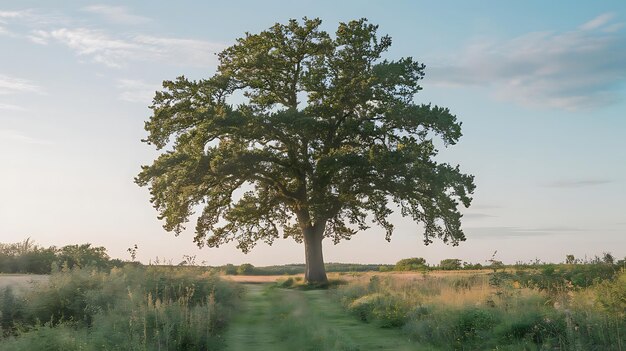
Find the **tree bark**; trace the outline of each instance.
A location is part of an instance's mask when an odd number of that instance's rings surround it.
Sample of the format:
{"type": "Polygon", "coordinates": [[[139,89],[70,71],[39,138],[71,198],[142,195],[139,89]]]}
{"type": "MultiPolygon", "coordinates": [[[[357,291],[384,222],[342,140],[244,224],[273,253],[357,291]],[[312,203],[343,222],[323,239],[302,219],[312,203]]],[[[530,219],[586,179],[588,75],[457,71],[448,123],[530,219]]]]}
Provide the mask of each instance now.
{"type": "Polygon", "coordinates": [[[303,229],[305,248],[306,267],[305,268],[305,279],[308,283],[317,284],[327,284],[328,282],[324,264],[322,249],[322,243],[325,226],[320,224],[312,226],[303,229]]]}

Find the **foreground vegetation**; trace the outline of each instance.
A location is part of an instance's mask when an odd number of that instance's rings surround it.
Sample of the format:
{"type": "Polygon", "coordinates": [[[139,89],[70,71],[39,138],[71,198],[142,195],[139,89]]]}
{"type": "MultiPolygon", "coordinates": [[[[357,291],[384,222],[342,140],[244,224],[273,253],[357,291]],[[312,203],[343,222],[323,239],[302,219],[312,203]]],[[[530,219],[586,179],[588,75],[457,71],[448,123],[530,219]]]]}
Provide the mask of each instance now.
{"type": "Polygon", "coordinates": [[[114,268],[109,271],[101,271],[90,268],[65,269],[53,272],[48,282],[22,294],[16,294],[10,287],[0,292],[0,329],[2,350],[64,350],[217,350],[223,347],[222,333],[242,292],[236,286],[220,280],[217,276],[203,269],[128,265],[122,268],[114,268]]]}
{"type": "MultiPolygon", "coordinates": [[[[328,271],[337,271],[327,290],[312,290],[301,276],[286,277],[277,285],[248,285],[244,301],[244,286],[219,280],[217,273],[246,275],[303,273],[304,265],[257,267],[247,264],[211,268],[195,266],[195,257],[187,257],[184,266],[148,266],[109,259],[105,249],[86,244],[44,249],[27,240],[17,244],[0,244],[0,272],[24,271],[36,274],[46,261],[52,274],[40,277],[40,283],[19,290],[14,283],[0,290],[0,350],[201,350],[403,350],[619,350],[626,350],[626,262],[608,254],[588,260],[579,260],[569,254],[563,264],[523,263],[506,266],[492,257],[484,267],[454,259],[443,260],[437,265],[429,266],[423,258],[404,259],[393,265],[327,264],[328,271]]],[[[136,253],[129,248],[133,261],[136,253]]]]}
{"type": "Polygon", "coordinates": [[[441,277],[427,275],[417,280],[395,279],[388,275],[366,276],[337,290],[336,295],[346,309],[358,319],[385,328],[392,328],[401,330],[414,341],[437,350],[622,350],[626,349],[626,271],[613,271],[617,267],[605,265],[585,265],[583,270],[570,264],[556,267],[549,267],[543,270],[495,271],[488,275],[456,275],[441,277]]]}
{"type": "Polygon", "coordinates": [[[225,337],[227,349],[233,351],[253,350],[258,351],[309,351],[326,350],[330,351],[385,350],[393,351],[416,350],[415,345],[404,338],[399,331],[384,329],[358,321],[344,311],[338,302],[330,298],[328,290],[298,290],[280,289],[267,284],[246,284],[247,292],[241,312],[235,317],[225,337]]]}

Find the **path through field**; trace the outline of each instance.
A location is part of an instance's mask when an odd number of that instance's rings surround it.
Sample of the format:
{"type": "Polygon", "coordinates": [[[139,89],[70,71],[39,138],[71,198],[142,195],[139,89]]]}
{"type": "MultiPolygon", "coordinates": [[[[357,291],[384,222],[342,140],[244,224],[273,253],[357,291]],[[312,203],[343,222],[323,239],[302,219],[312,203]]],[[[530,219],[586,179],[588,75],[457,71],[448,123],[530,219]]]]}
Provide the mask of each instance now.
{"type": "Polygon", "coordinates": [[[358,321],[355,317],[345,313],[341,306],[328,295],[329,291],[319,290],[306,291],[298,290],[272,289],[268,284],[245,284],[247,292],[244,298],[242,309],[230,324],[226,337],[227,350],[236,351],[249,350],[270,351],[305,350],[416,350],[418,346],[410,342],[397,330],[384,329],[358,321]]]}

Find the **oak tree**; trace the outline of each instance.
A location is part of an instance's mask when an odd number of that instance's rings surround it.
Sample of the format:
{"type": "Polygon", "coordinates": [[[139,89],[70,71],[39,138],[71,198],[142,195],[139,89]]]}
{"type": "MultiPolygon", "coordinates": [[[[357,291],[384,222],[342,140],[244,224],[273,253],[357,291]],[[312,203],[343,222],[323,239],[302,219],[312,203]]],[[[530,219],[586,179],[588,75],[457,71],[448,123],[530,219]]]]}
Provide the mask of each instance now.
{"type": "Polygon", "coordinates": [[[402,214],[424,225],[424,242],[429,245],[435,237],[454,245],[466,239],[461,227],[460,205],[469,206],[474,188],[473,176],[462,174],[458,167],[436,161],[435,139],[445,146],[455,144],[461,136],[461,124],[448,109],[413,101],[426,67],[410,57],[393,60],[381,58],[391,45],[391,37],[377,35],[377,27],[364,19],[339,24],[336,34],[331,35],[321,29],[321,19],[305,19],[276,25],[258,34],[247,34],[219,54],[217,73],[208,79],[192,80],[182,77],[163,83],[163,90],[156,93],[151,108],[153,113],[145,125],[148,135],[145,141],[163,152],[151,165],[143,167],[135,182],[142,186],[149,186],[153,204],[168,231],[181,232],[192,214],[197,213],[194,241],[200,246],[216,247],[234,240],[241,251],[248,252],[259,240],[270,244],[277,238],[292,238],[305,245],[306,281],[313,283],[326,283],[321,241],[326,238],[337,243],[374,224],[383,228],[389,241],[395,226],[388,220],[393,202],[402,214]]]}

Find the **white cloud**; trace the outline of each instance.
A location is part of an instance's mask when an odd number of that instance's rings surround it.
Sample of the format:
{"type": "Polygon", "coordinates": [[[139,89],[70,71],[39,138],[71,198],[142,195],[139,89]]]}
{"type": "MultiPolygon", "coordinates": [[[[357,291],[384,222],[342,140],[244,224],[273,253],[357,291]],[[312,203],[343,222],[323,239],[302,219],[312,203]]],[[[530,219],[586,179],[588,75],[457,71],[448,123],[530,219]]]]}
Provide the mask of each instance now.
{"type": "Polygon", "coordinates": [[[125,79],[119,79],[117,86],[121,91],[119,96],[120,100],[129,102],[133,102],[142,103],[146,105],[149,105],[153,98],[156,90],[158,90],[159,86],[158,84],[150,84],[139,80],[125,79]]]}
{"type": "Polygon", "coordinates": [[[12,35],[13,33],[7,29],[6,24],[7,26],[8,22],[26,17],[29,13],[26,11],[0,11],[0,35],[12,35]]]}
{"type": "Polygon", "coordinates": [[[584,233],[586,229],[580,228],[563,226],[541,227],[519,227],[497,226],[491,227],[467,227],[465,230],[467,237],[489,237],[498,238],[523,237],[542,236],[565,235],[571,235],[575,233],[584,233]]]}
{"type": "Polygon", "coordinates": [[[436,84],[444,86],[484,86],[493,88],[497,97],[527,105],[545,106],[569,109],[576,109],[609,104],[621,98],[617,90],[626,85],[626,35],[622,32],[618,32],[610,22],[612,15],[607,14],[598,17],[584,24],[580,29],[562,33],[550,32],[539,32],[531,33],[506,41],[479,41],[471,44],[450,63],[430,66],[427,76],[436,84]]]}
{"type": "Polygon", "coordinates": [[[25,109],[23,107],[11,104],[7,104],[3,103],[0,102],[0,110],[11,111],[24,111],[25,109]]]}
{"type": "Polygon", "coordinates": [[[561,180],[552,182],[546,185],[549,187],[560,188],[578,188],[591,186],[604,185],[609,184],[614,182],[610,179],[600,178],[584,178],[586,179],[566,180],[561,180]]]}
{"type": "Polygon", "coordinates": [[[0,129],[0,141],[16,142],[25,144],[46,145],[50,145],[51,143],[45,140],[35,138],[25,135],[18,131],[10,129],[0,129]]]}
{"type": "Polygon", "coordinates": [[[150,48],[152,53],[157,53],[160,59],[167,62],[177,62],[181,64],[186,64],[196,66],[203,66],[214,65],[217,61],[216,53],[227,47],[223,44],[210,42],[201,40],[178,38],[171,38],[142,35],[134,38],[135,42],[150,48]]]}
{"type": "Polygon", "coordinates": [[[9,19],[22,18],[27,16],[30,12],[28,11],[0,11],[0,19],[9,19]]]}
{"type": "MultiPolygon", "coordinates": [[[[178,65],[205,67],[214,65],[218,62],[215,53],[221,51],[226,45],[202,40],[182,38],[162,37],[150,35],[135,34],[131,35],[116,35],[109,32],[91,27],[77,26],[77,21],[58,13],[43,13],[36,10],[29,9],[21,11],[0,11],[0,34],[9,34],[10,27],[5,26],[4,23],[10,23],[17,26],[17,32],[26,33],[21,36],[39,45],[47,45],[53,43],[59,43],[68,47],[79,56],[87,58],[93,62],[98,63],[111,67],[123,67],[134,61],[155,61],[178,65]]],[[[128,9],[122,6],[92,5],[82,10],[103,16],[109,20],[127,23],[144,23],[150,19],[130,13],[128,9]]]]}
{"type": "Polygon", "coordinates": [[[123,6],[96,5],[92,5],[87,7],[83,9],[84,11],[100,15],[109,21],[117,23],[125,24],[129,24],[133,25],[146,23],[152,20],[148,18],[130,13],[129,9],[123,6]]]}
{"type": "Polygon", "coordinates": [[[134,52],[140,49],[138,45],[122,40],[112,38],[102,32],[95,30],[83,28],[73,29],[63,28],[47,32],[41,30],[33,32],[31,40],[36,41],[47,42],[53,39],[64,44],[74,51],[80,56],[88,56],[92,57],[93,61],[112,67],[119,67],[123,65],[123,62],[131,58],[134,52]]]}
{"type": "Polygon", "coordinates": [[[180,65],[200,66],[204,67],[216,64],[217,60],[215,53],[223,49],[224,45],[200,40],[177,38],[171,38],[140,35],[128,38],[115,38],[102,31],[85,28],[63,28],[50,31],[33,31],[30,39],[36,43],[45,44],[53,40],[67,46],[81,56],[91,57],[93,62],[100,63],[110,67],[123,67],[131,61],[157,61],[180,65]]]}
{"type": "Polygon", "coordinates": [[[479,219],[492,218],[497,216],[495,216],[490,214],[482,213],[464,213],[463,216],[464,219],[479,219]]]}
{"type": "Polygon", "coordinates": [[[57,12],[45,13],[32,9],[24,9],[26,10],[14,11],[0,11],[0,22],[5,23],[13,22],[32,27],[39,27],[51,25],[58,25],[67,24],[71,22],[67,17],[57,12]]]}
{"type": "Polygon", "coordinates": [[[32,31],[31,35],[27,35],[27,38],[34,43],[42,45],[46,45],[48,44],[48,40],[50,37],[49,33],[46,32],[41,30],[34,30],[36,31],[32,31]]]}
{"type": "Polygon", "coordinates": [[[24,79],[12,77],[0,74],[0,95],[10,94],[17,93],[43,93],[43,89],[31,81],[24,79]]]}
{"type": "Polygon", "coordinates": [[[592,30],[604,26],[614,17],[614,13],[607,13],[600,15],[589,21],[583,24],[580,28],[583,30],[592,30]]]}

